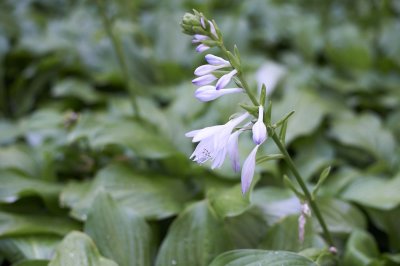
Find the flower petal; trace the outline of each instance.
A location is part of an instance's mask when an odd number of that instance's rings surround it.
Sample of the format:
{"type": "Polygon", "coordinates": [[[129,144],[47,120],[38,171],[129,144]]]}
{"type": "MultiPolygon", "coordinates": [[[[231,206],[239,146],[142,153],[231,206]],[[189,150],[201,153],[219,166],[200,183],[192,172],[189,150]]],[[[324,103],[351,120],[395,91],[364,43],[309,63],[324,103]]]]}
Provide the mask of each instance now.
{"type": "Polygon", "coordinates": [[[210,47],[204,44],[201,44],[196,47],[196,52],[200,53],[209,49],[210,47]]]}
{"type": "Polygon", "coordinates": [[[195,69],[194,74],[197,76],[203,76],[209,74],[214,71],[221,68],[225,67],[226,66],[217,65],[213,65],[208,64],[200,66],[195,69]]]}
{"type": "Polygon", "coordinates": [[[237,70],[235,69],[230,72],[224,75],[220,78],[216,84],[216,89],[219,90],[225,87],[230,81],[235,74],[237,74],[237,70]]]}
{"type": "Polygon", "coordinates": [[[240,168],[240,163],[238,145],[238,139],[239,135],[244,131],[242,130],[238,130],[236,131],[230,135],[227,146],[227,152],[229,157],[231,161],[232,167],[235,172],[239,172],[240,168]]]}
{"type": "Polygon", "coordinates": [[[214,86],[205,86],[198,88],[195,93],[195,97],[199,100],[203,102],[206,102],[211,101],[220,97],[227,94],[237,93],[244,92],[244,90],[240,88],[232,88],[226,89],[216,90],[214,86]]]}
{"type": "Polygon", "coordinates": [[[206,60],[209,64],[217,66],[223,65],[226,66],[231,66],[229,62],[229,61],[226,60],[222,58],[211,54],[207,54],[205,57],[206,60]]]}
{"type": "Polygon", "coordinates": [[[192,83],[197,86],[202,86],[207,85],[211,83],[217,79],[214,75],[210,74],[206,74],[208,75],[201,76],[192,80],[192,83]]]}
{"type": "Polygon", "coordinates": [[[253,138],[253,142],[258,145],[259,145],[265,141],[267,137],[267,132],[266,127],[263,121],[263,114],[264,110],[262,106],[259,106],[259,115],[258,119],[252,128],[253,138]]]}
{"type": "Polygon", "coordinates": [[[256,155],[259,145],[256,145],[246,159],[243,165],[241,175],[242,193],[245,194],[249,189],[251,185],[254,174],[255,169],[256,155]]]}

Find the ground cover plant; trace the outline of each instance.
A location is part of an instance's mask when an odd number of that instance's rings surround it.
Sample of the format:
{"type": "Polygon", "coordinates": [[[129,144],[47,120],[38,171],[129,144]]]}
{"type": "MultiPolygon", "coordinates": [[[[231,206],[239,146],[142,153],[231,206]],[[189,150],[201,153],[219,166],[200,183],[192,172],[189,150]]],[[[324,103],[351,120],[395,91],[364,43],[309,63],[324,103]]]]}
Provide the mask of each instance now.
{"type": "Polygon", "coordinates": [[[400,265],[400,74],[400,6],[398,1],[331,0],[323,1],[302,0],[298,1],[207,1],[187,0],[157,1],[3,0],[0,4],[0,265],[32,266],[49,265],[210,265],[214,266],[229,265],[400,265]]]}

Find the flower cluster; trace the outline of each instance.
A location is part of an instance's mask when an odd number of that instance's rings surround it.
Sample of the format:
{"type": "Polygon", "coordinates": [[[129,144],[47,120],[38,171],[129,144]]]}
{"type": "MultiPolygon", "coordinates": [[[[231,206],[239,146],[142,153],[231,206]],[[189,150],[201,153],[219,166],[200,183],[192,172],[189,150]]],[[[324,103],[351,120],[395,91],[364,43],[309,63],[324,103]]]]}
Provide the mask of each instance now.
{"type": "MultiPolygon", "coordinates": [[[[238,145],[239,135],[246,130],[251,130],[253,139],[255,146],[243,163],[241,171],[242,193],[245,194],[250,188],[254,174],[256,162],[256,154],[260,146],[267,139],[267,131],[263,119],[264,113],[264,109],[261,104],[252,114],[258,114],[256,121],[252,121],[251,114],[248,112],[241,113],[230,120],[225,124],[212,126],[201,129],[188,132],[186,136],[192,138],[193,142],[198,143],[190,158],[194,161],[200,164],[210,161],[212,169],[221,167],[226,157],[229,157],[234,171],[239,172],[241,167],[239,156],[238,145]]],[[[191,82],[199,87],[195,93],[195,97],[199,100],[205,102],[211,101],[228,94],[246,92],[242,87],[225,88],[239,72],[236,66],[238,61],[228,53],[229,60],[211,54],[207,54],[204,59],[209,63],[198,67],[194,72],[197,77],[191,82]]],[[[215,23],[205,18],[202,14],[195,11],[195,14],[186,14],[183,19],[182,26],[185,33],[193,36],[192,42],[197,45],[196,52],[202,52],[207,50],[212,46],[218,46],[221,42],[219,31],[215,23]]],[[[235,83],[240,85],[240,81],[235,83]]]]}

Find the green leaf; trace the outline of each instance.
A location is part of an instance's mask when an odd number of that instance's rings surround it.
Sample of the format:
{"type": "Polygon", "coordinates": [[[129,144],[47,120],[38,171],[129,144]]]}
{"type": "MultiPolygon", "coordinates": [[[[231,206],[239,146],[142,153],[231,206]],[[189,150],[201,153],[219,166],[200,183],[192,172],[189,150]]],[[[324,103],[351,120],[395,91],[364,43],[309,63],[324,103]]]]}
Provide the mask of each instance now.
{"type": "Polygon", "coordinates": [[[99,96],[89,83],[82,80],[77,79],[73,78],[68,78],[60,81],[56,83],[56,85],[52,88],[52,92],[53,96],[58,97],[74,97],[79,99],[87,103],[93,103],[99,101],[99,96]]]}
{"type": "MultiPolygon", "coordinates": [[[[315,198],[318,205],[322,215],[326,222],[331,233],[346,234],[350,233],[356,229],[366,229],[366,221],[365,217],[361,211],[351,204],[341,200],[327,197],[328,198],[315,198]]],[[[314,219],[314,223],[315,229],[319,232],[321,232],[320,226],[315,217],[312,213],[314,219]]]]}
{"type": "Polygon", "coordinates": [[[317,247],[321,248],[325,245],[323,241],[313,230],[313,221],[311,218],[307,217],[305,228],[304,240],[305,241],[301,242],[299,236],[299,215],[290,215],[281,220],[268,229],[260,246],[261,249],[272,250],[278,250],[293,251],[297,252],[307,248],[313,247],[317,247]]]}
{"type": "Polygon", "coordinates": [[[50,260],[49,266],[95,266],[117,266],[116,263],[101,256],[98,251],[95,245],[90,238],[86,235],[80,232],[75,231],[68,234],[61,243],[56,250],[55,255],[51,261],[50,260]]]}
{"type": "Polygon", "coordinates": [[[217,216],[221,218],[230,217],[236,216],[241,214],[249,207],[250,203],[248,197],[243,196],[241,190],[241,185],[239,184],[229,189],[223,190],[216,189],[209,191],[207,196],[210,205],[213,209],[217,216]]]}
{"type": "Polygon", "coordinates": [[[156,266],[179,265],[204,266],[208,265],[213,258],[222,252],[229,250],[232,246],[226,231],[223,226],[223,223],[214,217],[207,206],[207,202],[203,201],[194,204],[185,209],[172,224],[165,239],[162,244],[157,257],[156,266]]]}
{"type": "Polygon", "coordinates": [[[351,234],[349,239],[346,245],[344,259],[344,266],[373,265],[382,265],[384,264],[378,264],[378,257],[380,256],[378,248],[376,243],[372,236],[368,233],[360,230],[356,230],[351,234]]]}
{"type": "Polygon", "coordinates": [[[388,210],[394,208],[400,204],[400,196],[398,188],[400,187],[400,174],[391,179],[387,180],[381,178],[369,176],[365,177],[359,177],[348,186],[345,189],[341,195],[341,197],[347,200],[353,201],[360,204],[364,206],[371,207],[382,210],[388,210]]]}
{"type": "Polygon", "coordinates": [[[20,145],[12,145],[14,146],[2,147],[0,149],[0,168],[8,170],[15,170],[30,176],[35,177],[39,176],[40,168],[37,161],[35,161],[35,157],[33,156],[33,152],[28,147],[20,145]]]}
{"type": "Polygon", "coordinates": [[[389,244],[392,250],[400,250],[400,228],[398,224],[400,215],[400,207],[389,210],[380,210],[373,208],[365,208],[366,211],[376,227],[387,234],[389,239],[389,244]]]}
{"type": "Polygon", "coordinates": [[[178,213],[183,207],[189,197],[189,193],[184,185],[183,181],[166,176],[155,175],[137,173],[131,168],[127,166],[114,164],[109,166],[98,172],[89,189],[85,192],[85,188],[76,191],[69,188],[63,193],[61,200],[67,200],[67,202],[62,202],[62,205],[72,207],[71,215],[79,219],[85,220],[88,212],[91,208],[95,198],[100,191],[104,191],[110,194],[113,199],[117,202],[119,206],[125,207],[149,219],[161,219],[169,217],[178,213]]]}
{"type": "Polygon", "coordinates": [[[31,215],[13,214],[4,212],[0,212],[0,237],[12,236],[16,236],[36,234],[53,234],[62,236],[72,230],[79,228],[78,223],[69,219],[61,218],[53,216],[45,215],[31,215]],[[50,224],[53,226],[48,226],[50,224]]]}
{"type": "Polygon", "coordinates": [[[320,188],[325,181],[326,179],[329,175],[331,168],[329,165],[328,167],[323,170],[319,178],[317,183],[313,189],[312,193],[312,197],[315,198],[320,188]]]}
{"type": "Polygon", "coordinates": [[[284,116],[287,112],[287,110],[295,110],[287,125],[286,136],[286,142],[289,143],[298,137],[310,134],[317,129],[325,115],[332,109],[331,103],[324,100],[316,93],[309,90],[295,89],[288,91],[283,95],[283,99],[279,102],[274,104],[273,118],[275,121],[284,116]]]}
{"type": "Polygon", "coordinates": [[[230,236],[234,245],[235,249],[246,248],[257,248],[263,236],[268,229],[268,225],[264,219],[262,211],[257,207],[254,206],[239,215],[234,217],[229,217],[224,219],[224,225],[230,236]]]}
{"type": "Polygon", "coordinates": [[[229,251],[218,256],[209,266],[249,266],[253,265],[264,266],[278,266],[285,265],[308,266],[318,266],[314,262],[307,258],[303,256],[299,255],[295,253],[283,251],[271,251],[243,249],[244,250],[237,250],[229,251]]]}
{"type": "Polygon", "coordinates": [[[89,213],[88,218],[85,224],[85,231],[93,240],[102,254],[118,263],[118,265],[123,266],[135,265],[140,266],[151,265],[154,248],[152,244],[152,234],[151,229],[144,219],[136,214],[131,210],[119,206],[107,193],[100,193],[96,198],[92,207],[89,213]]]}
{"type": "Polygon", "coordinates": [[[0,239],[0,248],[1,252],[5,257],[9,261],[13,263],[20,262],[27,260],[47,260],[51,259],[52,255],[57,244],[61,241],[61,237],[56,236],[44,235],[37,235],[35,236],[20,236],[8,238],[0,239]]]}
{"type": "Polygon", "coordinates": [[[390,131],[389,131],[383,127],[378,117],[372,114],[366,113],[358,116],[351,115],[339,116],[333,121],[331,134],[337,140],[346,145],[352,146],[366,151],[376,158],[386,162],[390,165],[394,157],[396,142],[390,131]]]}
{"type": "Polygon", "coordinates": [[[328,39],[325,51],[328,58],[332,63],[341,68],[349,70],[356,69],[365,69],[370,67],[372,63],[373,59],[372,49],[369,45],[368,39],[366,39],[356,26],[349,24],[347,25],[341,25],[335,28],[328,32],[328,39]]]}
{"type": "Polygon", "coordinates": [[[76,141],[77,139],[85,137],[88,138],[90,145],[96,149],[102,149],[108,145],[119,145],[130,149],[140,157],[145,158],[157,159],[164,158],[176,153],[175,149],[168,140],[162,135],[156,133],[156,129],[143,121],[140,122],[132,119],[125,119],[114,117],[109,117],[95,116],[87,114],[82,116],[75,128],[68,137],[70,142],[76,141]]]}
{"type": "Polygon", "coordinates": [[[56,204],[58,204],[58,195],[61,190],[61,186],[55,183],[46,182],[38,179],[33,179],[17,173],[9,171],[0,171],[0,183],[2,184],[0,187],[0,202],[7,203],[11,203],[16,201],[22,198],[30,196],[40,196],[46,203],[49,206],[56,204]]]}
{"type": "Polygon", "coordinates": [[[12,265],[15,266],[47,266],[49,265],[49,261],[47,260],[26,260],[12,265]]]}

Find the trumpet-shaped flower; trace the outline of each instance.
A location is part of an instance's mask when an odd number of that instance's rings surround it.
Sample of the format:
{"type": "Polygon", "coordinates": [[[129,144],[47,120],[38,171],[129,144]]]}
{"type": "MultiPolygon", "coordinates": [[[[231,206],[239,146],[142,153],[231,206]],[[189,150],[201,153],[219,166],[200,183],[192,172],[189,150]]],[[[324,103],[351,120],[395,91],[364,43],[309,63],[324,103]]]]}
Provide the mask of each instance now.
{"type": "Polygon", "coordinates": [[[208,75],[201,76],[196,78],[192,80],[192,83],[197,86],[204,86],[209,84],[218,79],[212,74],[206,74],[208,75]]]}
{"type": "Polygon", "coordinates": [[[229,62],[229,61],[226,60],[222,58],[211,54],[207,54],[205,57],[206,61],[211,65],[218,66],[220,65],[231,66],[229,62]]]}
{"type": "Polygon", "coordinates": [[[199,100],[203,102],[206,102],[214,100],[224,95],[228,94],[239,93],[244,92],[244,90],[240,88],[230,88],[218,90],[213,86],[212,85],[208,85],[198,88],[195,92],[195,97],[199,100]]]}
{"type": "Polygon", "coordinates": [[[263,121],[263,114],[264,110],[262,106],[260,104],[259,109],[259,114],[258,118],[256,122],[253,126],[252,128],[253,138],[253,142],[258,145],[262,144],[266,139],[267,137],[267,132],[266,127],[263,121]]]}
{"type": "Polygon", "coordinates": [[[209,49],[210,47],[204,44],[199,44],[196,48],[196,52],[201,53],[209,49]]]}
{"type": "Polygon", "coordinates": [[[256,161],[256,154],[260,145],[256,145],[250,153],[246,159],[244,163],[242,168],[241,177],[242,193],[245,194],[249,189],[251,185],[253,178],[255,169],[256,161]]]}
{"type": "Polygon", "coordinates": [[[233,129],[246,119],[249,115],[248,113],[244,113],[223,125],[219,125],[208,127],[198,130],[191,131],[185,134],[188,137],[193,137],[192,142],[199,142],[199,143],[190,157],[194,161],[201,164],[209,160],[213,161],[212,168],[216,168],[221,166],[225,159],[227,152],[230,148],[228,147],[229,143],[230,136],[233,129]]]}
{"type": "Polygon", "coordinates": [[[243,129],[240,129],[231,134],[228,140],[227,151],[229,157],[232,164],[232,167],[235,172],[239,172],[240,168],[239,154],[238,145],[238,139],[239,135],[243,132],[243,129]]]}
{"type": "Polygon", "coordinates": [[[230,72],[224,75],[217,81],[216,85],[216,89],[219,90],[223,88],[229,83],[233,76],[237,74],[237,70],[235,69],[230,72]]]}
{"type": "Polygon", "coordinates": [[[223,68],[231,66],[229,65],[215,65],[208,64],[200,66],[199,67],[195,69],[194,74],[197,76],[203,76],[209,74],[210,74],[214,71],[223,68]]]}

